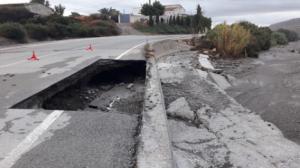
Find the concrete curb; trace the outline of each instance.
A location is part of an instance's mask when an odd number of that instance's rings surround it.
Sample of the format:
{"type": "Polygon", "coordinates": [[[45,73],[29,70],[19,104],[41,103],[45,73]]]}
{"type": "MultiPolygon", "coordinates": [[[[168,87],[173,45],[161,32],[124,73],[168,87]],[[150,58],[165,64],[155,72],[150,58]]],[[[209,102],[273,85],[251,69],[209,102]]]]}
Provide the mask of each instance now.
{"type": "Polygon", "coordinates": [[[145,102],[143,114],[140,142],[139,144],[137,158],[137,168],[173,168],[173,159],[168,128],[167,117],[165,109],[165,105],[161,87],[160,79],[157,70],[155,58],[152,57],[148,59],[147,65],[147,69],[145,98],[145,102]]]}

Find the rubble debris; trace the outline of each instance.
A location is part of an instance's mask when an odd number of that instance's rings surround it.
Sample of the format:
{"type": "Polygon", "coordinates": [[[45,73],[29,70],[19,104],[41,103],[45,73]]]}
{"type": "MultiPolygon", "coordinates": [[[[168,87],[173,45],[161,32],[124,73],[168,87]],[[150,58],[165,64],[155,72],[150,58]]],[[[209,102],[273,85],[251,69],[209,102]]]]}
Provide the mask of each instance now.
{"type": "Polygon", "coordinates": [[[195,116],[194,117],[194,113],[190,108],[188,103],[184,97],[180,97],[182,98],[179,98],[170,104],[168,110],[167,108],[167,113],[172,116],[173,116],[190,120],[194,120],[195,116]]]}
{"type": "MultiPolygon", "coordinates": [[[[184,98],[189,106],[189,108],[181,108],[180,114],[190,114],[190,110],[196,112],[194,122],[199,121],[200,126],[194,124],[186,120],[181,120],[171,117],[168,120],[175,164],[177,168],[192,168],[196,167],[209,168],[229,167],[250,168],[262,167],[267,168],[283,167],[290,168],[298,168],[300,165],[300,147],[295,143],[285,138],[280,131],[273,125],[265,121],[259,116],[238,104],[235,100],[227,95],[226,92],[217,85],[199,74],[198,67],[191,63],[199,56],[191,52],[180,52],[174,56],[168,55],[159,60],[159,64],[168,65],[163,68],[159,69],[166,106],[174,106],[175,102],[179,99],[183,102],[184,98]],[[176,76],[175,80],[169,80],[170,76],[176,76]],[[179,62],[183,63],[185,66],[178,67],[179,62]],[[176,77],[177,73],[181,74],[176,77]],[[185,61],[182,61],[183,57],[185,61]]],[[[222,80],[226,80],[225,76],[222,80]]]]}

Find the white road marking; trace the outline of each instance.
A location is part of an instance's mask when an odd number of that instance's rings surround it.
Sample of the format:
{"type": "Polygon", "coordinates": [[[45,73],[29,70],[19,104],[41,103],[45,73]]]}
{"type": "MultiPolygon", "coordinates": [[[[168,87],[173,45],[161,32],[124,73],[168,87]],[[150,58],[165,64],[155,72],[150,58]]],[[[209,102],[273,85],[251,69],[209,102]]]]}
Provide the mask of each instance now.
{"type": "MultiPolygon", "coordinates": [[[[141,46],[146,44],[147,42],[143,42],[127,50],[117,57],[116,60],[120,60],[121,58],[129,53],[133,50],[139,47],[141,47],[141,46]]],[[[148,41],[150,43],[158,42],[159,41],[168,40],[179,39],[179,37],[175,37],[169,38],[171,37],[165,37],[167,38],[158,39],[154,40],[155,39],[148,41]]]]}
{"type": "Polygon", "coordinates": [[[29,134],[20,144],[7,155],[4,159],[0,161],[0,168],[10,168],[15,164],[18,159],[20,159],[22,155],[28,151],[31,147],[39,138],[42,134],[46,132],[49,127],[63,114],[63,111],[55,111],[48,115],[47,117],[44,121],[29,134]]]}
{"type": "Polygon", "coordinates": [[[145,44],[145,42],[142,42],[142,43],[135,46],[127,50],[117,57],[116,60],[120,60],[121,58],[129,53],[133,50],[145,44]]]}
{"type": "MultiPolygon", "coordinates": [[[[56,43],[62,43],[66,41],[56,41],[58,42],[52,41],[54,42],[47,43],[26,45],[22,46],[23,45],[16,47],[0,48],[0,52],[2,50],[16,49],[21,48],[27,48],[40,46],[52,44],[56,43]]],[[[122,59],[121,58],[129,53],[133,50],[141,46],[146,44],[146,42],[143,42],[127,50],[117,57],[114,59],[118,60],[122,59]]],[[[27,60],[23,60],[19,61],[4,65],[0,65],[0,68],[6,68],[15,65],[25,62],[27,62],[27,60]]],[[[169,38],[171,37],[167,37],[165,38],[153,40],[150,40],[150,42],[163,41],[161,40],[172,39],[176,39],[179,37],[175,37],[169,38]]],[[[72,40],[75,41],[84,41],[93,40],[91,39],[82,39],[84,40],[76,39],[72,40]]],[[[50,55],[55,55],[56,53],[55,54],[51,54],[45,55],[42,57],[52,56],[50,55]]]]}

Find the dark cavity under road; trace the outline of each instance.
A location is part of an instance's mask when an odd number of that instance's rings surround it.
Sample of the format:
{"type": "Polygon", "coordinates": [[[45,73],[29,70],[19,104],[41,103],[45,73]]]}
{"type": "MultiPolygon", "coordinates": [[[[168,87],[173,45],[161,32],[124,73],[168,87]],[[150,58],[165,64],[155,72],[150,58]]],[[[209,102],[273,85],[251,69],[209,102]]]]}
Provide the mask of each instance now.
{"type": "Polygon", "coordinates": [[[226,91],[240,103],[251,110],[261,115],[263,119],[276,125],[282,131],[285,136],[296,143],[300,144],[300,42],[296,42],[284,47],[279,47],[273,48],[269,51],[261,54],[259,59],[247,59],[236,61],[233,63],[229,63],[230,61],[223,62],[222,65],[218,64],[219,68],[225,68],[225,73],[232,75],[237,79],[233,81],[234,86],[226,91]]]}

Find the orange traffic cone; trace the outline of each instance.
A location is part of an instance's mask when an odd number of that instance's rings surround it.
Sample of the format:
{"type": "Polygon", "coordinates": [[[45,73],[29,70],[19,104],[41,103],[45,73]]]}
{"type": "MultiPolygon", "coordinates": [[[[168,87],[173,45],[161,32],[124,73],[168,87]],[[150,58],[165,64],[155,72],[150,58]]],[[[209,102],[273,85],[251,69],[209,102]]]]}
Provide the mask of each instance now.
{"type": "Polygon", "coordinates": [[[88,48],[85,49],[88,51],[93,51],[93,48],[91,44],[90,44],[88,48]]]}
{"type": "Polygon", "coordinates": [[[36,56],[35,51],[33,51],[32,56],[29,58],[27,59],[30,61],[38,61],[40,59],[36,56]]]}

